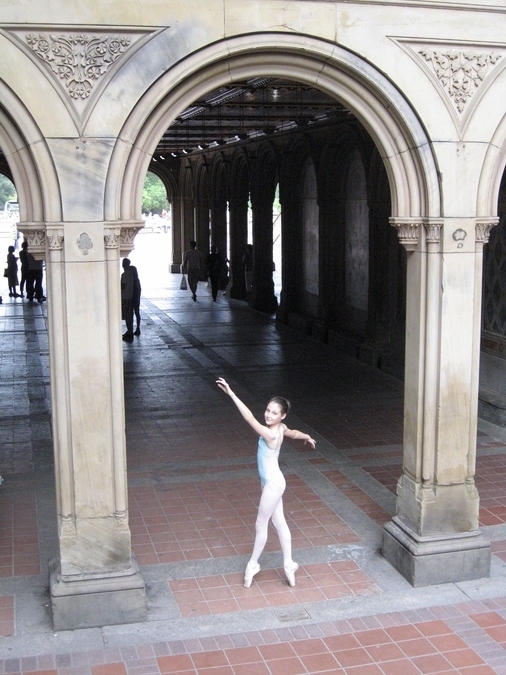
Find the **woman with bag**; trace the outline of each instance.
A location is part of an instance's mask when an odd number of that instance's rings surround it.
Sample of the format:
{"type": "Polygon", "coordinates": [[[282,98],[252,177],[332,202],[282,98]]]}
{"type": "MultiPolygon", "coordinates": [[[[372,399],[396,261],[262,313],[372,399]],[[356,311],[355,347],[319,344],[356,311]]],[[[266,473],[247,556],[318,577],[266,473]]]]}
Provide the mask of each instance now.
{"type": "Polygon", "coordinates": [[[17,259],[14,254],[15,249],[13,245],[8,247],[7,264],[7,269],[6,267],[8,281],[9,291],[9,297],[21,297],[17,292],[17,288],[19,284],[17,274],[18,270],[17,265],[17,259]]]}

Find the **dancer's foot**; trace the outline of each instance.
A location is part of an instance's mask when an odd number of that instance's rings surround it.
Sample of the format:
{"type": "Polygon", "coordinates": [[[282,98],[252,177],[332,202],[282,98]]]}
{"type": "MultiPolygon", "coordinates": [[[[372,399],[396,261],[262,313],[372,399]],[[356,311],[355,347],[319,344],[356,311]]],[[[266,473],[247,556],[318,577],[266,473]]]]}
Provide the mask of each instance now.
{"type": "Polygon", "coordinates": [[[141,332],[139,327],[138,326],[134,333],[135,336],[140,336],[141,332]]]}
{"type": "Polygon", "coordinates": [[[253,563],[249,562],[246,568],[244,579],[244,587],[249,588],[251,585],[253,578],[260,570],[260,565],[257,563],[253,563]]]}
{"type": "Polygon", "coordinates": [[[287,566],[284,567],[284,569],[288,584],[292,587],[295,587],[296,583],[295,578],[295,572],[298,570],[299,566],[295,561],[291,565],[287,566]]]}

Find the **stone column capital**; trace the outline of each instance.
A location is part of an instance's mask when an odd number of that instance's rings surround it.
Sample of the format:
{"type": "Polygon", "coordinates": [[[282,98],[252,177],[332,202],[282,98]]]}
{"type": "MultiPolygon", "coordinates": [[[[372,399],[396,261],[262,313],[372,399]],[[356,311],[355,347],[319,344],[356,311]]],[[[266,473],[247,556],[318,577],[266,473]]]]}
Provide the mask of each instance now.
{"type": "Polygon", "coordinates": [[[117,225],[111,227],[107,225],[104,228],[104,233],[105,249],[115,249],[119,248],[121,233],[121,226],[117,225]]]}
{"type": "Polygon", "coordinates": [[[46,254],[46,233],[47,227],[45,223],[41,222],[20,222],[17,229],[23,233],[28,243],[29,252],[33,255],[35,259],[44,259],[46,254]]]}
{"type": "Polygon", "coordinates": [[[130,221],[122,221],[120,224],[120,255],[127,255],[134,247],[134,241],[137,234],[144,226],[144,220],[134,220],[130,221]]]}
{"type": "Polygon", "coordinates": [[[491,230],[497,225],[498,225],[500,220],[499,217],[478,217],[476,220],[475,232],[476,232],[475,236],[477,244],[478,243],[486,244],[489,240],[491,230]]]}
{"type": "Polygon", "coordinates": [[[46,236],[49,250],[63,250],[64,230],[63,225],[48,225],[46,229],[46,236]]]}
{"type": "Polygon", "coordinates": [[[441,230],[443,226],[443,219],[437,218],[428,218],[424,220],[424,225],[426,233],[426,239],[427,243],[439,243],[440,241],[441,230]]]}
{"type": "Polygon", "coordinates": [[[391,217],[389,220],[391,226],[397,229],[397,232],[400,243],[404,246],[407,251],[414,251],[418,245],[421,229],[424,222],[424,218],[402,217],[391,217]]]}

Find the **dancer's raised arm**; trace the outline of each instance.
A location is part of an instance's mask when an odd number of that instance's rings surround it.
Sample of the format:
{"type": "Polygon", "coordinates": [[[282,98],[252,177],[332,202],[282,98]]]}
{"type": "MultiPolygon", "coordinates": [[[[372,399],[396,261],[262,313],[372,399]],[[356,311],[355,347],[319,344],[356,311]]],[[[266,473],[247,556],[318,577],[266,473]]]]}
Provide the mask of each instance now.
{"type": "Polygon", "coordinates": [[[267,426],[263,425],[256,419],[251,411],[237,396],[232,390],[229,385],[224,379],[224,378],[219,377],[216,382],[221,389],[227,394],[228,394],[235,404],[244,419],[258,435],[262,436],[267,442],[271,442],[275,439],[275,435],[267,426]]]}

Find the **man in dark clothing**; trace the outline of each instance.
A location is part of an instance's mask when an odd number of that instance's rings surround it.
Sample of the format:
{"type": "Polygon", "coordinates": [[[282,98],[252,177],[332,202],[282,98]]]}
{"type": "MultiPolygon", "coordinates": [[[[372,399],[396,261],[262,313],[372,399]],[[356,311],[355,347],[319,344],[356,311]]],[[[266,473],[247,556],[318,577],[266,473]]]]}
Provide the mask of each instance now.
{"type": "Polygon", "coordinates": [[[20,293],[21,297],[24,297],[24,291],[28,276],[29,272],[28,247],[28,243],[25,241],[23,241],[19,255],[19,260],[21,264],[21,272],[20,289],[20,293]]]}
{"type": "Polygon", "coordinates": [[[210,254],[207,257],[207,267],[209,274],[211,285],[213,301],[216,301],[221,276],[222,266],[222,259],[217,249],[217,245],[212,245],[210,254]]]}
{"type": "Polygon", "coordinates": [[[188,274],[188,281],[192,294],[192,298],[195,302],[197,298],[196,294],[198,282],[203,268],[203,264],[202,253],[196,249],[197,244],[193,239],[190,243],[190,248],[184,254],[183,259],[182,272],[188,274]]]}

